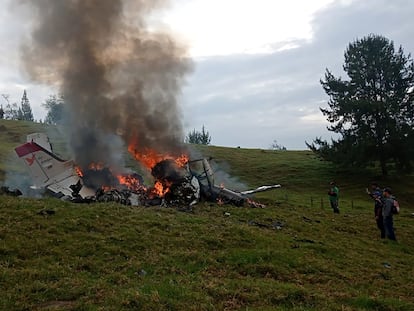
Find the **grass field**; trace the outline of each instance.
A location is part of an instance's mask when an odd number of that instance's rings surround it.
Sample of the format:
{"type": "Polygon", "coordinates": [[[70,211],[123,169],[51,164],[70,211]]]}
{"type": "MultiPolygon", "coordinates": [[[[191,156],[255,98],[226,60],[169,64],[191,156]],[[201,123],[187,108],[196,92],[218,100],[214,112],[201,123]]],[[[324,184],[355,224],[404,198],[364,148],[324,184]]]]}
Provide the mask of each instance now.
{"type": "MultiPolygon", "coordinates": [[[[128,207],[116,204],[74,204],[50,198],[35,199],[0,196],[0,310],[414,310],[414,220],[412,203],[414,199],[414,176],[378,177],[373,169],[357,172],[341,171],[318,159],[310,151],[278,151],[198,146],[199,152],[216,160],[218,175],[222,171],[250,187],[279,183],[283,188],[258,194],[255,199],[266,204],[266,208],[243,208],[206,202],[198,204],[190,214],[167,208],[128,207]],[[398,243],[380,239],[373,217],[373,204],[363,191],[372,179],[395,189],[403,211],[394,218],[398,243]],[[326,191],[330,179],[337,180],[341,192],[340,215],[333,214],[328,205],[326,191]]],[[[24,140],[27,133],[44,129],[42,125],[21,122],[0,120],[0,178],[25,172],[13,159],[12,149],[24,140]]],[[[56,131],[54,140],[64,149],[56,131]]]]}

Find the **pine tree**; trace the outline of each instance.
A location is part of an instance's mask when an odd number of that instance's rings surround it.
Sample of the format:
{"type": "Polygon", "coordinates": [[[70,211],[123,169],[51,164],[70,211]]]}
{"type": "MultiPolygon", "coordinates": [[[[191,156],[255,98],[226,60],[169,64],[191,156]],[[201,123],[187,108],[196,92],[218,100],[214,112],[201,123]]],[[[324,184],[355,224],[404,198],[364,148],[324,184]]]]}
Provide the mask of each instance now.
{"type": "Polygon", "coordinates": [[[27,96],[27,93],[25,89],[21,100],[21,106],[19,109],[18,114],[18,118],[19,120],[32,121],[33,123],[34,119],[32,111],[29,100],[27,96]]]}

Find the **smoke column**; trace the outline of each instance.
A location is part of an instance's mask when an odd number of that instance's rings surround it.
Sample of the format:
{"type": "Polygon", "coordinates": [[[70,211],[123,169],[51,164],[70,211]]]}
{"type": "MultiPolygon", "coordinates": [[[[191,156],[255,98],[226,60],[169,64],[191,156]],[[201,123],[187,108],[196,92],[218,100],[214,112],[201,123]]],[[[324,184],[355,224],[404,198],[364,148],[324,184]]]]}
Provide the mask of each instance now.
{"type": "Polygon", "coordinates": [[[113,166],[117,165],[122,144],[134,145],[134,149],[142,151],[149,148],[161,153],[178,154],[182,152],[183,129],[180,110],[177,101],[185,76],[191,69],[192,65],[184,48],[177,44],[169,33],[154,31],[147,26],[147,16],[166,5],[167,0],[20,0],[31,8],[35,17],[30,41],[22,47],[22,56],[25,69],[34,81],[56,85],[64,97],[69,119],[69,141],[76,161],[83,169],[93,162],[98,162],[113,166]]]}

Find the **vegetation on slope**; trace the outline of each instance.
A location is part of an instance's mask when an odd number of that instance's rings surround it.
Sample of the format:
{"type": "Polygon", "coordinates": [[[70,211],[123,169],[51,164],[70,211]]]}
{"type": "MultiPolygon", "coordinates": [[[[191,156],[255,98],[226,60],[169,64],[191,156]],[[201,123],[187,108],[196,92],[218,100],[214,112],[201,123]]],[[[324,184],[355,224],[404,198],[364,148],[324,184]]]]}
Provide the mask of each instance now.
{"type": "MultiPolygon", "coordinates": [[[[199,151],[207,156],[213,156],[218,165],[251,188],[265,184],[281,183],[284,188],[256,195],[259,201],[267,203],[267,207],[262,209],[242,208],[205,202],[197,205],[191,214],[172,209],[132,207],[115,204],[74,204],[49,198],[39,199],[0,197],[0,310],[273,310],[414,310],[414,272],[413,211],[411,207],[413,176],[393,177],[380,182],[395,188],[403,209],[395,219],[396,233],[399,243],[379,239],[373,216],[373,204],[364,193],[365,186],[376,174],[369,172],[339,172],[307,151],[270,151],[201,146],[199,151]],[[326,199],[327,184],[330,179],[336,179],[341,187],[340,215],[332,214],[326,199]]],[[[14,133],[23,140],[15,141],[2,131],[0,138],[12,148],[23,141],[28,127],[19,132],[16,123],[2,122],[8,132],[14,133]]],[[[2,168],[8,171],[1,153],[2,168]]]]}

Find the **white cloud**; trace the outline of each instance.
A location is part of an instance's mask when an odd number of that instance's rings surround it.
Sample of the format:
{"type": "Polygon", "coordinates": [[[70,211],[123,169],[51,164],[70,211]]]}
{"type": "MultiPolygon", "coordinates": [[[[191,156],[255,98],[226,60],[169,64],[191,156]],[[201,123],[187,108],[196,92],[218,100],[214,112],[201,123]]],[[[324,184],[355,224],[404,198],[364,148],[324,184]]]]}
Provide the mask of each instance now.
{"type": "MultiPolygon", "coordinates": [[[[263,52],[267,53],[275,50],[271,43],[284,42],[294,39],[312,39],[311,21],[314,13],[334,1],[332,0],[294,0],[286,1],[264,0],[189,0],[187,1],[178,1],[177,5],[164,16],[164,21],[174,30],[181,34],[189,43],[191,47],[191,55],[198,57],[202,56],[223,55],[242,53],[256,53],[263,52]]],[[[278,49],[288,49],[296,46],[291,44],[280,47],[278,49]]]]}

